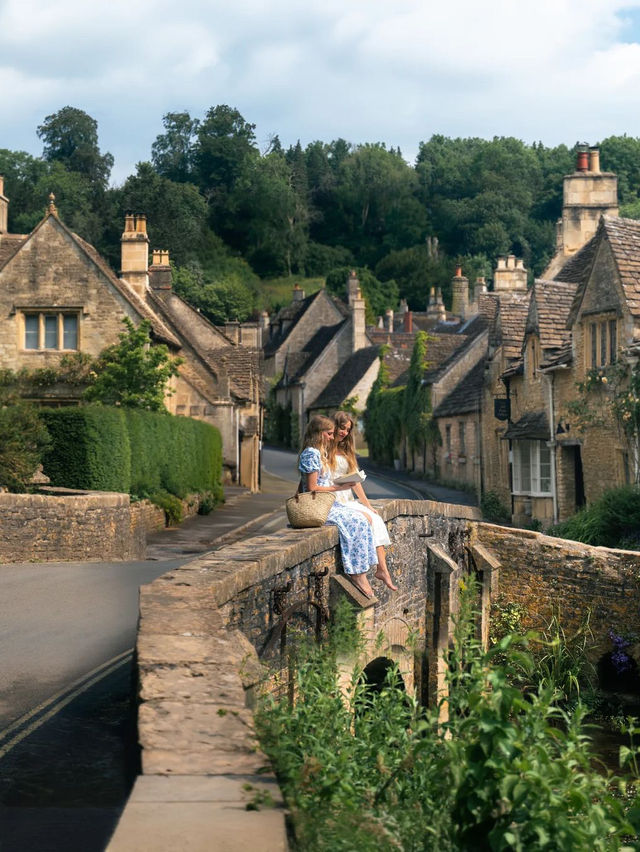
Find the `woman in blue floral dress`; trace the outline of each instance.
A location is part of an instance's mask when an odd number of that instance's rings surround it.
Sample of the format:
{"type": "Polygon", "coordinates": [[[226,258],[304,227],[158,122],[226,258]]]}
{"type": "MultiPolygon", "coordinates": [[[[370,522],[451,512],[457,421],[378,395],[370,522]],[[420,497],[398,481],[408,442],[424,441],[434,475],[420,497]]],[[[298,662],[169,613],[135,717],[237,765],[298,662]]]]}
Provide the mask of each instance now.
{"type": "MultiPolygon", "coordinates": [[[[373,591],[366,574],[371,567],[377,566],[378,562],[371,526],[365,517],[360,514],[351,512],[336,501],[330,511],[326,523],[338,527],[343,566],[346,576],[366,597],[373,597],[373,591]]],[[[324,491],[335,492],[347,489],[350,486],[331,484],[331,478],[326,459],[326,450],[333,438],[334,424],[332,420],[323,416],[314,416],[310,420],[305,433],[303,447],[299,457],[299,466],[303,491],[324,491]]]]}

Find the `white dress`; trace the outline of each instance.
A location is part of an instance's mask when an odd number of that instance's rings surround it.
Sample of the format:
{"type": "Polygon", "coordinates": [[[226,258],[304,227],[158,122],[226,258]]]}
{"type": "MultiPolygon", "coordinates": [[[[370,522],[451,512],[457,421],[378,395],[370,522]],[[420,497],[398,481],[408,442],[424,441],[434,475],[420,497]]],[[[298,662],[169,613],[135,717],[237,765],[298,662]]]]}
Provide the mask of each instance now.
{"type": "MultiPolygon", "coordinates": [[[[356,513],[364,515],[372,520],[374,543],[376,547],[381,546],[387,546],[391,543],[385,523],[379,515],[366,507],[355,498],[352,489],[336,492],[336,502],[340,502],[344,508],[356,513]]],[[[345,475],[349,472],[349,466],[347,458],[343,455],[337,454],[335,458],[335,466],[331,473],[332,481],[334,477],[345,475]]]]}

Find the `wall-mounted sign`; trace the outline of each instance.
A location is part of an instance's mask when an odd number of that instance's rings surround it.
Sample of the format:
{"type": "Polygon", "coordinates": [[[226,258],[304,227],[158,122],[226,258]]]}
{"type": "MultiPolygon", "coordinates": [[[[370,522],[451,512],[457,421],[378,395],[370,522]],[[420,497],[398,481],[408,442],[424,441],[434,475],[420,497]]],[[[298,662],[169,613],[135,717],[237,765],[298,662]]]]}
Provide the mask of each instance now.
{"type": "Polygon", "coordinates": [[[510,418],[510,399],[506,398],[496,398],[494,401],[494,417],[504,422],[510,418]]]}

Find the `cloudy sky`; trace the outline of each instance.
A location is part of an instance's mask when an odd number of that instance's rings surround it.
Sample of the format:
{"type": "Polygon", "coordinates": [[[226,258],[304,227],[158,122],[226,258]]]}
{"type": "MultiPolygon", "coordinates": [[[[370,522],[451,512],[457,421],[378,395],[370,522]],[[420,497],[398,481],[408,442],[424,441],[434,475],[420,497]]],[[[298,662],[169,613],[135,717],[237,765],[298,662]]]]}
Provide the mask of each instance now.
{"type": "Polygon", "coordinates": [[[354,143],[381,141],[400,147],[407,160],[414,160],[420,142],[435,133],[453,136],[515,135],[527,142],[596,142],[612,133],[640,136],[640,0],[345,0],[52,0],[0,0],[0,148],[42,153],[36,129],[45,117],[66,105],[82,108],[98,121],[101,149],[115,155],[114,182],[121,182],[149,152],[166,112],[186,110],[201,118],[209,106],[225,103],[235,107],[253,124],[262,149],[276,132],[284,144],[342,137],[354,143]]]}

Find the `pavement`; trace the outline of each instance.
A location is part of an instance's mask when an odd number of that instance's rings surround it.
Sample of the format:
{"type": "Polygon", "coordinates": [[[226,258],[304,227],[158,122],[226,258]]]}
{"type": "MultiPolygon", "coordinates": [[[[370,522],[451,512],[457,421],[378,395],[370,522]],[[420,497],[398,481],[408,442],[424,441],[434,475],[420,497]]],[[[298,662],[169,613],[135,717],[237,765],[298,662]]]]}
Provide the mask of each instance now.
{"type": "Polygon", "coordinates": [[[262,492],[252,494],[249,490],[235,486],[224,487],[225,503],[215,508],[209,515],[197,515],[188,519],[179,526],[160,530],[147,536],[147,560],[167,560],[214,550],[245,537],[273,531],[285,527],[287,523],[284,507],[285,500],[295,492],[294,484],[262,471],[262,492]]]}

